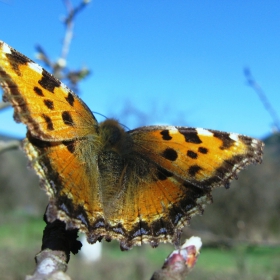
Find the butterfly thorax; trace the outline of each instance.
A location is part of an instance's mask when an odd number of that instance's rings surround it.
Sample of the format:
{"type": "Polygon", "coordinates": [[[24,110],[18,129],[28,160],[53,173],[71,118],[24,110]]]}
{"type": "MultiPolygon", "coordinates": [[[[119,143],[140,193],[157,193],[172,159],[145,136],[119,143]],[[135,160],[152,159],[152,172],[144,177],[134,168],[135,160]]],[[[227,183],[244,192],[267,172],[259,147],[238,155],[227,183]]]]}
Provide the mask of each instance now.
{"type": "Polygon", "coordinates": [[[98,158],[98,169],[100,173],[100,179],[102,187],[103,198],[103,202],[106,207],[103,207],[106,209],[105,214],[110,215],[109,213],[115,209],[117,202],[118,204],[128,190],[129,187],[133,193],[133,189],[137,189],[138,185],[144,181],[150,180],[150,165],[147,159],[135,152],[133,148],[135,146],[132,138],[130,134],[126,133],[122,126],[115,119],[108,119],[100,124],[99,130],[100,142],[102,145],[98,158]]]}

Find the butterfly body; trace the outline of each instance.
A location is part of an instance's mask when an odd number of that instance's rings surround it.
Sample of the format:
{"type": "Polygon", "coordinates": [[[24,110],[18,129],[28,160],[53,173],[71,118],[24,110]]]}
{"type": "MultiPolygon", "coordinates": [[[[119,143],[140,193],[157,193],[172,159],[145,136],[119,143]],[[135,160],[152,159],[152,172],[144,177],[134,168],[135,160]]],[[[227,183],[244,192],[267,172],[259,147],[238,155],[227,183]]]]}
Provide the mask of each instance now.
{"type": "Polygon", "coordinates": [[[0,83],[4,91],[4,100],[11,102],[15,111],[15,119],[26,124],[28,132],[23,142],[23,147],[50,200],[46,215],[50,222],[59,219],[65,222],[68,228],[77,228],[87,233],[88,241],[93,243],[104,238],[108,240],[114,239],[119,240],[122,249],[126,250],[133,246],[148,243],[155,247],[161,242],[179,243],[180,233],[192,216],[202,213],[206,205],[212,201],[211,192],[216,187],[227,186],[240,170],[249,164],[261,161],[263,145],[261,141],[242,135],[205,129],[170,126],[148,126],[126,131],[118,121],[111,119],[98,123],[88,107],[82,100],[58,80],[42,68],[26,57],[2,42],[0,46],[0,83]]]}

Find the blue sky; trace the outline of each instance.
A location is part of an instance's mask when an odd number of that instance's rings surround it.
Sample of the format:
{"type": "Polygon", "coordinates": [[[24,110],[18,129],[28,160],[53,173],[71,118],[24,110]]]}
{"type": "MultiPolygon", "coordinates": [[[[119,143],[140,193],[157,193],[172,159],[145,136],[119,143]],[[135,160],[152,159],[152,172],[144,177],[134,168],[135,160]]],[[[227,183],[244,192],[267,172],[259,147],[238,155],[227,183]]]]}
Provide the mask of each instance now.
{"type": "MultiPolygon", "coordinates": [[[[272,132],[272,120],[255,93],[247,84],[243,72],[243,67],[250,67],[254,77],[265,91],[276,112],[280,115],[280,0],[219,1],[193,0],[95,0],[78,16],[75,22],[74,36],[68,58],[68,66],[74,70],[86,65],[93,74],[80,84],[81,97],[93,111],[99,112],[109,117],[116,117],[131,129],[143,124],[169,124],[216,129],[231,132],[235,132],[261,138],[272,132]]],[[[51,1],[47,0],[35,1],[6,0],[0,2],[0,14],[1,18],[0,39],[32,59],[35,59],[35,44],[41,44],[52,59],[59,58],[65,28],[61,22],[66,12],[62,1],[51,1]]],[[[26,128],[22,125],[16,124],[12,118],[12,109],[0,112],[0,133],[24,137],[26,128]]],[[[80,1],[72,1],[75,6],[80,1]]]]}

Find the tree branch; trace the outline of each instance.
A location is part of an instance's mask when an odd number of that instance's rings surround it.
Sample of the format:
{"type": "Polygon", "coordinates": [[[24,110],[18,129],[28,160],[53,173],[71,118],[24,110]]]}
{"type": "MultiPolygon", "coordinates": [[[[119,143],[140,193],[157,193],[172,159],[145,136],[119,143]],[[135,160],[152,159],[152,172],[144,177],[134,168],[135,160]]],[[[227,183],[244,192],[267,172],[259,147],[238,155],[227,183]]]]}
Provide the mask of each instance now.
{"type": "Polygon", "coordinates": [[[280,130],[280,121],[278,116],[272,105],[270,103],[265,93],[262,89],[261,87],[253,77],[249,68],[244,68],[244,74],[247,80],[248,85],[251,86],[258,95],[264,107],[270,115],[272,117],[274,125],[278,133],[280,130]]]}
{"type": "Polygon", "coordinates": [[[191,271],[195,264],[199,255],[199,251],[202,245],[200,237],[192,237],[186,241],[178,250],[174,250],[167,258],[164,263],[161,269],[155,272],[150,280],[166,280],[170,279],[177,280],[182,280],[186,278],[187,274],[191,271]]]}

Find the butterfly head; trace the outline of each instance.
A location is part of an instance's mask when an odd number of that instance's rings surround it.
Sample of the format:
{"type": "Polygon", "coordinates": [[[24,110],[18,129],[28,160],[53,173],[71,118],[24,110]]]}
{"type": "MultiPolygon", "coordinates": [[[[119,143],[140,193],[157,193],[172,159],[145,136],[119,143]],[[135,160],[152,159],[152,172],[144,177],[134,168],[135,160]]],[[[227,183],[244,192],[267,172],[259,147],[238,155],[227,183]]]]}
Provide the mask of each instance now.
{"type": "Polygon", "coordinates": [[[130,135],[125,132],[124,128],[120,125],[118,121],[114,119],[108,119],[101,123],[100,124],[100,131],[99,129],[100,134],[101,142],[103,145],[103,151],[112,151],[116,152],[121,155],[131,150],[132,142],[130,135]]]}

